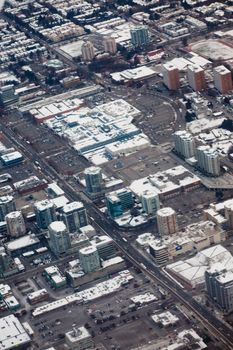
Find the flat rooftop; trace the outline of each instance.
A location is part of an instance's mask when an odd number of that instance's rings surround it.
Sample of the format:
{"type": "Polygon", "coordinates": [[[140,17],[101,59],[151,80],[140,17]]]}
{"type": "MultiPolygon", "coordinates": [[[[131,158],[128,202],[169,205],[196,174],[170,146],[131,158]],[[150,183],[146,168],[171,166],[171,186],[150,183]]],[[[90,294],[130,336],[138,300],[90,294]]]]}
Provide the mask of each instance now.
{"type": "Polygon", "coordinates": [[[9,315],[0,319],[0,350],[6,350],[25,345],[30,342],[30,338],[28,334],[26,332],[19,320],[13,315],[9,315]]]}

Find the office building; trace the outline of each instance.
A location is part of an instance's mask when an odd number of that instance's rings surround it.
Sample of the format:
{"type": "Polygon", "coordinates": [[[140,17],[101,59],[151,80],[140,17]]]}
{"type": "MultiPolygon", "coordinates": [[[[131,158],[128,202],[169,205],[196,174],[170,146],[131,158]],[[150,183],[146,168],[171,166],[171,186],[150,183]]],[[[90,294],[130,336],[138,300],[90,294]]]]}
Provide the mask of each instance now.
{"type": "Polygon", "coordinates": [[[137,26],[130,30],[131,38],[131,42],[133,46],[137,47],[142,46],[149,43],[150,39],[149,35],[149,31],[147,27],[142,25],[141,26],[137,26]]]}
{"type": "Polygon", "coordinates": [[[123,211],[120,199],[119,200],[118,196],[114,193],[106,196],[106,205],[108,210],[108,214],[112,217],[115,218],[121,216],[123,213],[123,211]]]}
{"type": "Polygon", "coordinates": [[[214,84],[216,89],[223,94],[226,94],[232,90],[232,80],[231,71],[226,68],[225,66],[221,65],[222,66],[215,67],[214,70],[214,84]]]}
{"type": "Polygon", "coordinates": [[[65,224],[67,228],[70,233],[76,232],[78,229],[87,225],[88,225],[88,220],[86,210],[82,202],[73,202],[67,204],[62,208],[61,213],[61,218],[62,220],[65,224]]]}
{"type": "Polygon", "coordinates": [[[173,209],[169,207],[164,207],[166,208],[159,209],[157,212],[157,219],[158,231],[160,235],[170,235],[175,233],[178,229],[177,221],[177,217],[176,213],[173,209]]]}
{"type": "Polygon", "coordinates": [[[141,197],[141,201],[143,210],[149,215],[153,215],[155,216],[157,211],[160,207],[160,203],[158,194],[154,192],[150,191],[147,191],[143,193],[141,197]]]}
{"type": "Polygon", "coordinates": [[[19,211],[15,211],[6,215],[5,218],[6,223],[7,227],[7,233],[12,237],[16,237],[23,236],[26,232],[26,228],[23,216],[21,212],[19,211]]]}
{"type": "Polygon", "coordinates": [[[178,154],[186,159],[193,157],[195,154],[195,140],[193,136],[191,134],[184,130],[182,130],[175,132],[173,135],[175,150],[178,154]]]}
{"type": "Polygon", "coordinates": [[[11,85],[6,85],[1,87],[0,92],[0,105],[3,106],[7,106],[18,101],[18,96],[15,92],[15,88],[13,84],[9,84],[11,85]]]}
{"type": "Polygon", "coordinates": [[[115,54],[117,51],[117,46],[115,38],[111,37],[105,37],[103,42],[104,44],[104,51],[111,54],[115,54]]]}
{"type": "Polygon", "coordinates": [[[197,156],[198,166],[200,170],[209,175],[214,176],[219,176],[220,174],[220,162],[218,153],[214,149],[207,145],[208,146],[199,146],[197,149],[197,156]]]}
{"type": "Polygon", "coordinates": [[[123,211],[129,209],[133,207],[134,201],[133,194],[131,190],[127,188],[123,188],[121,189],[116,191],[115,193],[116,195],[119,199],[121,203],[121,206],[123,211]]]}
{"type": "Polygon", "coordinates": [[[72,328],[74,329],[66,333],[65,334],[65,341],[69,348],[69,349],[74,350],[83,350],[92,348],[94,345],[93,339],[92,338],[88,330],[84,327],[79,327],[81,328],[72,328]]]}
{"type": "Polygon", "coordinates": [[[207,292],[209,296],[223,311],[228,313],[233,311],[233,271],[229,270],[227,271],[224,267],[216,264],[209,268],[205,273],[205,280],[207,292]]]}
{"type": "Polygon", "coordinates": [[[157,244],[153,241],[149,243],[149,251],[150,253],[153,257],[156,263],[157,264],[159,265],[167,263],[169,259],[168,247],[162,244],[162,241],[161,244],[157,244]]]}
{"type": "Polygon", "coordinates": [[[67,251],[71,246],[70,238],[69,234],[65,225],[62,221],[54,221],[49,225],[50,245],[51,250],[53,251],[56,256],[67,253],[67,251]]]}
{"type": "Polygon", "coordinates": [[[101,266],[99,255],[97,248],[94,246],[87,246],[89,247],[85,247],[79,250],[79,256],[80,264],[82,268],[85,273],[93,272],[99,270],[101,266]]]}
{"type": "Polygon", "coordinates": [[[34,204],[34,208],[36,216],[36,220],[39,228],[43,229],[47,229],[50,224],[57,219],[56,215],[55,206],[53,202],[47,199],[45,200],[39,201],[34,204]]]}
{"type": "Polygon", "coordinates": [[[100,193],[103,189],[103,182],[102,171],[100,167],[96,167],[92,166],[93,167],[86,168],[84,172],[84,175],[86,187],[86,191],[90,194],[96,194],[100,193]]]}
{"type": "Polygon", "coordinates": [[[95,50],[93,44],[89,41],[85,42],[84,42],[81,48],[82,56],[82,58],[84,62],[88,62],[92,61],[95,56],[95,50]]]}
{"type": "Polygon", "coordinates": [[[4,221],[7,214],[16,210],[16,208],[13,196],[7,195],[9,196],[6,196],[0,197],[0,221],[4,221]]]}
{"type": "Polygon", "coordinates": [[[174,65],[170,63],[167,63],[163,65],[163,81],[169,90],[173,90],[175,91],[179,89],[180,85],[179,71],[174,65]]]}
{"type": "Polygon", "coordinates": [[[195,91],[201,91],[205,89],[206,87],[206,83],[204,69],[199,66],[195,65],[189,65],[187,69],[187,74],[189,86],[195,91]]]}
{"type": "Polygon", "coordinates": [[[102,236],[94,236],[90,243],[97,248],[99,256],[102,260],[107,260],[116,256],[116,247],[115,243],[111,237],[104,235],[100,235],[102,236]]]}

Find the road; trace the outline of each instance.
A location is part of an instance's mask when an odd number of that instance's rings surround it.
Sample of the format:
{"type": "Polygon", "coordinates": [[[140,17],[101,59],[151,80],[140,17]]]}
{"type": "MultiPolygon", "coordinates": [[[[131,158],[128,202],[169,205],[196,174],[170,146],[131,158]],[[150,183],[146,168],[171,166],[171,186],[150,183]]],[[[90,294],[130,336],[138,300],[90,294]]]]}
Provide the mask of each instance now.
{"type": "Polygon", "coordinates": [[[190,294],[181,288],[164,274],[161,269],[155,266],[149,258],[148,259],[144,256],[129,243],[126,242],[121,238],[122,232],[114,228],[109,220],[95,206],[84,194],[81,190],[78,192],[71,187],[64,178],[59,175],[43,158],[34,151],[32,147],[22,140],[10,129],[4,126],[2,119],[0,123],[2,130],[11,140],[32,162],[36,160],[39,164],[43,172],[47,177],[49,179],[58,181],[69,199],[73,201],[77,201],[81,200],[85,203],[88,214],[90,217],[94,218],[95,225],[103,232],[112,238],[123,253],[135,266],[137,266],[154,281],[161,285],[166,290],[177,300],[185,305],[190,312],[198,319],[209,332],[211,336],[221,342],[226,347],[221,350],[233,350],[233,331],[231,327],[226,325],[209,312],[206,308],[201,305],[190,296],[190,294]]]}

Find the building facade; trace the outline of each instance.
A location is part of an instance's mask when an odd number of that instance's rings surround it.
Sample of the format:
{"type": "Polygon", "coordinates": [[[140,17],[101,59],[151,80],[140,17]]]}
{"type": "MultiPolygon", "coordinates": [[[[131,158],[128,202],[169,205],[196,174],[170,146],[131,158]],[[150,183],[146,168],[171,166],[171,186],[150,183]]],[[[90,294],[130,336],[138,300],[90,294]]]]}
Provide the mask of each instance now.
{"type": "Polygon", "coordinates": [[[67,229],[65,225],[62,221],[54,221],[49,225],[50,243],[50,247],[54,254],[57,256],[64,254],[70,249],[71,245],[70,237],[67,229]]]}
{"type": "Polygon", "coordinates": [[[69,232],[72,233],[76,232],[78,229],[87,225],[88,225],[88,220],[86,210],[82,202],[73,202],[67,204],[62,208],[61,215],[62,220],[65,224],[69,232]]]}
{"type": "Polygon", "coordinates": [[[97,271],[101,266],[99,255],[97,248],[93,246],[87,246],[89,247],[85,247],[79,250],[79,254],[80,264],[84,272],[87,273],[97,271]]]}
{"type": "Polygon", "coordinates": [[[219,176],[220,174],[220,162],[218,153],[212,148],[211,147],[207,145],[208,146],[201,146],[197,148],[197,155],[198,167],[205,173],[211,176],[219,176]]]}
{"type": "Polygon", "coordinates": [[[37,223],[39,228],[43,229],[47,229],[50,224],[57,219],[55,207],[52,201],[46,199],[35,203],[34,206],[34,207],[36,218],[37,223]]]}
{"type": "Polygon", "coordinates": [[[95,50],[93,44],[89,41],[85,42],[84,42],[81,48],[82,56],[82,58],[84,62],[88,62],[92,61],[95,56],[95,50]]]}
{"type": "Polygon", "coordinates": [[[102,171],[100,167],[93,167],[86,168],[84,172],[85,183],[86,187],[86,191],[91,194],[96,194],[100,193],[103,189],[103,182],[102,171]]]}
{"type": "Polygon", "coordinates": [[[189,86],[195,91],[201,91],[205,89],[206,87],[206,83],[204,69],[196,65],[190,65],[187,70],[187,74],[189,86]]]}
{"type": "Polygon", "coordinates": [[[175,150],[177,153],[186,159],[193,157],[195,154],[195,140],[193,136],[185,130],[182,130],[175,132],[173,135],[175,150]]]}
{"type": "Polygon", "coordinates": [[[130,30],[131,38],[131,42],[133,46],[137,47],[142,46],[148,43],[149,43],[150,39],[149,35],[149,31],[147,27],[142,25],[143,26],[137,26],[134,28],[130,30]]]}
{"type": "Polygon", "coordinates": [[[174,65],[170,63],[167,63],[163,65],[163,81],[169,90],[174,90],[174,91],[178,90],[180,86],[180,82],[179,71],[174,65]]]}
{"type": "Polygon", "coordinates": [[[157,193],[149,191],[146,192],[141,195],[141,201],[143,210],[149,215],[156,215],[157,210],[161,207],[160,206],[159,196],[157,193]]]}
{"type": "Polygon", "coordinates": [[[0,221],[4,221],[7,214],[16,210],[16,208],[13,196],[7,195],[9,196],[0,197],[0,221]]]}
{"type": "Polygon", "coordinates": [[[111,37],[105,37],[103,41],[104,45],[104,51],[111,54],[115,54],[117,51],[117,47],[115,38],[111,37]]]}
{"type": "Polygon", "coordinates": [[[225,66],[221,65],[222,66],[215,67],[214,70],[214,84],[216,89],[223,94],[225,94],[231,91],[232,89],[232,80],[231,71],[226,68],[225,66]]]}
{"type": "Polygon", "coordinates": [[[18,237],[24,235],[26,232],[26,228],[23,216],[21,212],[19,211],[15,211],[6,215],[5,217],[7,228],[7,233],[12,237],[18,237]]]}
{"type": "Polygon", "coordinates": [[[231,271],[227,271],[223,269],[221,270],[216,269],[216,271],[210,269],[205,272],[205,280],[207,292],[209,296],[223,311],[228,313],[229,312],[233,311],[233,272],[231,271]]]}
{"type": "Polygon", "coordinates": [[[173,234],[178,231],[177,217],[176,213],[173,209],[169,207],[165,207],[157,211],[157,219],[158,231],[160,235],[168,235],[173,234]]]}

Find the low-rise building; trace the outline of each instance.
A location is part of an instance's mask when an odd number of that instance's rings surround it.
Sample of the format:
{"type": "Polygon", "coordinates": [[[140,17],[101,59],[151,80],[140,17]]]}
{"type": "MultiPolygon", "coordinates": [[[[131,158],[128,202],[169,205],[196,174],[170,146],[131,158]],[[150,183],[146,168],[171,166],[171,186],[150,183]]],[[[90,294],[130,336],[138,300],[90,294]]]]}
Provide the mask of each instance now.
{"type": "Polygon", "coordinates": [[[0,340],[1,348],[5,350],[16,349],[14,348],[22,347],[22,348],[29,344],[31,340],[30,337],[23,327],[19,320],[12,314],[11,315],[1,318],[0,319],[0,340]]]}
{"type": "Polygon", "coordinates": [[[74,329],[70,331],[65,334],[65,339],[66,343],[69,347],[72,350],[83,350],[92,348],[94,345],[93,339],[92,338],[88,330],[84,327],[79,327],[81,328],[72,328],[74,329]]]}
{"type": "Polygon", "coordinates": [[[157,324],[159,324],[165,327],[177,324],[177,323],[179,320],[179,318],[175,315],[170,312],[170,311],[166,311],[158,314],[153,314],[151,317],[153,321],[157,324]]]}

